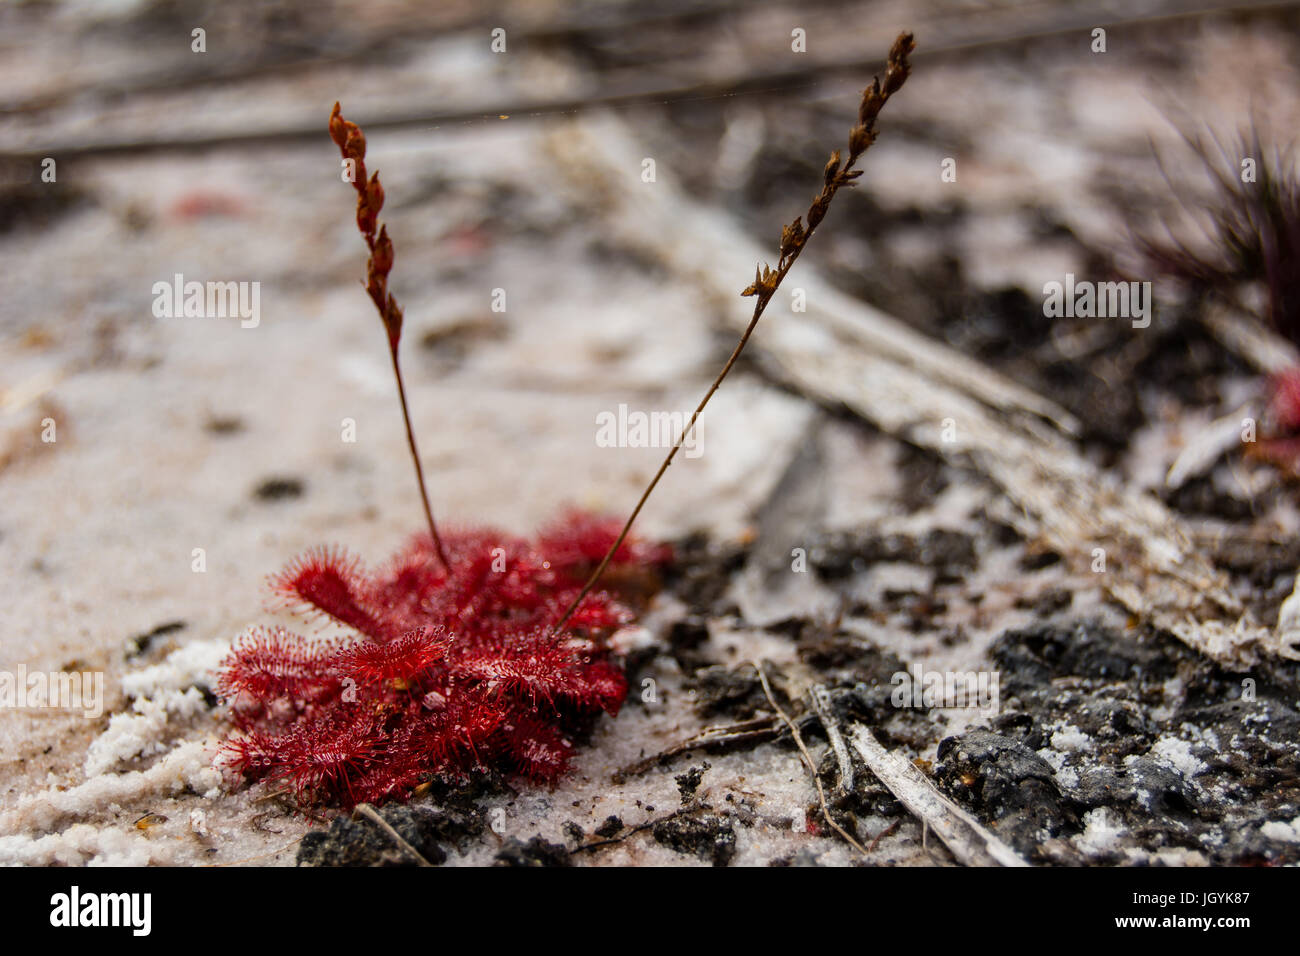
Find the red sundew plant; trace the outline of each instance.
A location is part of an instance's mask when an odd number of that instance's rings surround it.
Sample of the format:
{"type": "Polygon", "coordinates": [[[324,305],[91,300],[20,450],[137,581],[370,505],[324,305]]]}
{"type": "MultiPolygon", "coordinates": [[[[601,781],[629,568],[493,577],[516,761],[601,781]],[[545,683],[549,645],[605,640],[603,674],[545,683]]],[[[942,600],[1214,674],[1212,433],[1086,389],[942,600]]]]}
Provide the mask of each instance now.
{"type": "Polygon", "coordinates": [[[552,782],[568,767],[572,734],[601,712],[616,715],[627,693],[626,678],[611,654],[607,636],[634,617],[629,607],[609,591],[583,592],[592,568],[604,555],[632,582],[670,560],[670,549],[619,537],[616,523],[572,510],[530,542],[486,528],[440,535],[431,510],[407,404],[398,353],[404,315],[387,287],[394,247],[378,218],[385,196],[377,173],[366,178],[364,134],[335,105],[329,127],[358,192],[357,224],[370,252],[366,289],[384,324],[428,530],[374,573],[340,549],[318,548],[300,556],[270,582],[289,608],[325,616],[357,633],[355,637],[312,639],[280,628],[251,630],[239,637],[218,674],[217,689],[240,733],[221,748],[230,767],[244,777],[264,776],[283,785],[301,805],[336,803],[348,807],[407,795],[424,777],[436,773],[460,774],[491,767],[514,769],[540,782],[552,782]],[[569,626],[562,634],[555,625],[564,618],[569,626]]]}
{"type": "MultiPolygon", "coordinates": [[[[439,563],[429,535],[420,535],[383,567],[368,574],[356,559],[332,548],[310,550],[272,579],[273,588],[291,607],[325,615],[359,633],[357,639],[310,639],[280,628],[254,629],[240,636],[220,672],[218,690],[243,734],[224,745],[239,772],[281,780],[300,803],[336,802],[347,806],[405,795],[429,773],[463,773],[494,766],[516,770],[539,782],[551,782],[566,769],[572,748],[568,736],[601,711],[616,715],[627,693],[626,678],[611,656],[606,635],[632,619],[631,611],[606,590],[592,594],[570,621],[571,631],[557,638],[548,629],[577,595],[592,564],[589,551],[614,542],[618,526],[573,512],[542,533],[536,543],[485,530],[452,533],[442,538],[450,570],[439,563]]],[[[667,560],[667,549],[625,541],[614,562],[641,570],[667,560]]]]}
{"type": "Polygon", "coordinates": [[[440,534],[431,509],[408,408],[398,354],[404,314],[386,286],[394,255],[392,242],[378,220],[385,196],[377,174],[365,176],[365,135],[334,106],[328,125],[358,195],[356,222],[369,250],[366,289],[383,322],[428,529],[374,572],[340,549],[313,548],[270,579],[274,590],[290,608],[327,617],[356,633],[351,637],[309,639],[281,628],[255,628],[240,636],[219,671],[217,688],[239,733],[222,746],[223,757],[237,774],[274,780],[303,807],[333,803],[348,807],[408,796],[426,778],[494,769],[515,770],[538,782],[554,782],[568,767],[575,735],[603,712],[615,716],[627,695],[627,680],[608,642],[613,630],[633,620],[630,598],[671,558],[671,549],[632,538],[631,526],[710,399],[738,358],[767,306],[842,187],[854,186],[857,160],[875,140],[876,114],[909,76],[912,36],[902,33],[891,47],[883,85],[878,79],[864,91],[846,161],[837,150],[825,168],[822,187],[805,216],[783,228],[777,269],[762,267],[742,295],[755,297],[754,315],[739,342],[624,524],[571,510],[529,542],[487,528],[440,534]],[[607,571],[620,588],[596,590],[607,571]]]}

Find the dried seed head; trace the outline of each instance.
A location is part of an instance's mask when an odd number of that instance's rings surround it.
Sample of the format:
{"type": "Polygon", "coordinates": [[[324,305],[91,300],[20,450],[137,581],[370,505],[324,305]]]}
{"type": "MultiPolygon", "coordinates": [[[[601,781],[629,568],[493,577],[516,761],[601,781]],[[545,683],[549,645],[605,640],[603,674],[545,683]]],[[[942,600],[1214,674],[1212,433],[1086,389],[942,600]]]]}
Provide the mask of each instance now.
{"type": "Polygon", "coordinates": [[[804,242],[805,233],[803,228],[802,217],[797,217],[791,225],[782,227],[781,255],[783,259],[797,252],[804,242]]]}
{"type": "Polygon", "coordinates": [[[377,212],[371,208],[367,202],[365,194],[361,193],[358,198],[356,219],[358,228],[365,236],[369,237],[373,236],[377,223],[377,212]]]}
{"type": "Polygon", "coordinates": [[[875,139],[875,133],[864,125],[857,125],[851,130],[849,139],[850,155],[854,157],[858,156],[871,146],[875,139]]]}
{"type": "Polygon", "coordinates": [[[839,150],[835,150],[832,154],[830,159],[826,165],[823,172],[824,183],[828,185],[833,181],[839,170],[841,158],[841,154],[839,150]]]}
{"type": "Polygon", "coordinates": [[[886,97],[898,91],[910,74],[910,63],[907,57],[916,49],[912,33],[902,33],[895,41],[889,53],[888,64],[884,85],[884,90],[886,97]]]}
{"type": "MultiPolygon", "coordinates": [[[[755,280],[741,292],[742,296],[758,296],[750,322],[735,349],[694,413],[692,423],[701,412],[737,360],[785,275],[789,272],[812,232],[824,217],[830,203],[839,187],[852,184],[860,173],[852,168],[861,153],[871,144],[873,123],[877,114],[890,94],[900,88],[909,73],[907,57],[914,45],[910,34],[900,34],[890,51],[886,87],[883,91],[878,80],[864,94],[860,110],[860,122],[850,135],[850,157],[844,169],[840,169],[841,155],[837,150],[831,157],[824,170],[822,191],[814,200],[807,214],[807,229],[802,231],[799,220],[782,230],[781,253],[777,271],[766,268],[756,271],[755,280]]],[[[659,470],[646,488],[619,536],[550,632],[555,635],[570,620],[599,580],[620,542],[628,533],[649,496],[681,447],[679,442],[668,453],[659,470]]]]}
{"type": "Polygon", "coordinates": [[[386,225],[381,228],[375,245],[371,260],[374,273],[385,278],[391,270],[394,259],[394,252],[393,245],[387,234],[386,225]]]}
{"type": "Polygon", "coordinates": [[[403,314],[395,299],[390,293],[388,297],[383,319],[393,347],[396,348],[396,343],[400,338],[403,321],[403,314]]]}
{"type": "Polygon", "coordinates": [[[346,157],[359,162],[364,158],[366,150],[366,142],[364,134],[359,127],[349,121],[344,121],[346,132],[346,138],[342,148],[346,157]]]}
{"type": "Polygon", "coordinates": [[[340,149],[345,148],[347,137],[347,122],[342,118],[340,102],[335,102],[329,121],[329,130],[331,138],[340,149]]]}
{"type": "Polygon", "coordinates": [[[810,208],[807,214],[809,229],[815,228],[824,217],[827,205],[824,199],[819,196],[810,208]]]}
{"type": "Polygon", "coordinates": [[[881,89],[879,77],[873,77],[873,85],[864,90],[859,112],[859,124],[871,128],[886,98],[881,89]]]}
{"type": "Polygon", "coordinates": [[[373,213],[377,215],[383,207],[385,196],[384,190],[379,180],[377,171],[370,178],[366,188],[366,201],[373,213]]]}

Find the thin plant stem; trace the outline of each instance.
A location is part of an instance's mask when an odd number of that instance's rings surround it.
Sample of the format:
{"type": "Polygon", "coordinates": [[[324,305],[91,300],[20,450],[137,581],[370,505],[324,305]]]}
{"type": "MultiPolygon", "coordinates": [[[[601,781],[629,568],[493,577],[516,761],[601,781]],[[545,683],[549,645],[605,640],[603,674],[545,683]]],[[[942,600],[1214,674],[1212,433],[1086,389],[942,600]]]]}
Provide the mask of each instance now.
{"type": "Polygon", "coordinates": [[[415,468],[421,500],[436,554],[446,570],[450,571],[450,564],[438,531],[431,507],[422,466],[412,426],[404,384],[396,347],[392,347],[390,351],[408,443],[415,468]]]}
{"type": "Polygon", "coordinates": [[[766,308],[823,218],[838,188],[852,185],[861,172],[854,168],[859,158],[875,140],[874,121],[887,99],[902,86],[910,72],[908,57],[915,47],[911,33],[902,33],[891,46],[883,87],[878,77],[864,90],[859,110],[859,123],[850,130],[848,160],[841,166],[840,151],[834,152],[824,171],[822,191],[815,199],[807,214],[807,227],[803,225],[801,216],[783,230],[778,265],[775,271],[765,266],[756,270],[755,281],[741,295],[757,297],[753,314],[731,355],[694,411],[686,427],[643,492],[619,534],[577,596],[551,630],[552,636],[560,632],[596,585],[628,535],[639,514],[681,447],[690,436],[699,416],[732,368],[751,337],[766,308]]]}
{"type": "Polygon", "coordinates": [[[563,616],[552,628],[552,633],[559,633],[597,583],[615,554],[628,535],[634,522],[683,443],[690,434],[699,416],[738,358],[757,325],[767,301],[761,299],[748,326],[728,360],[693,413],[687,426],[664,460],[641,496],[614,543],[605,554],[595,571],[591,574],[580,593],[571,604],[563,616]]]}

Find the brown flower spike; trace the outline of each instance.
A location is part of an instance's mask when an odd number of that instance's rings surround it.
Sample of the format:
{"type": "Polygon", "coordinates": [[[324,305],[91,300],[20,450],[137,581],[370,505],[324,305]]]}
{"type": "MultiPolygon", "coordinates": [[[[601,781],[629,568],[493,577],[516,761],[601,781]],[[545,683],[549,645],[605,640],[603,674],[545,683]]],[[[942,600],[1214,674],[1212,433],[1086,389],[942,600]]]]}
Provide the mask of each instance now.
{"type": "Polygon", "coordinates": [[[394,249],[385,227],[378,224],[378,217],[384,202],[384,190],[376,172],[367,180],[364,160],[366,148],[365,135],[359,127],[342,116],[340,105],[336,100],[329,121],[329,131],[343,158],[351,162],[350,180],[358,195],[357,224],[370,252],[367,268],[366,289],[386,328],[392,363],[398,389],[408,443],[415,466],[422,503],[436,554],[444,569],[450,570],[446,552],[432,513],[423,472],[413,432],[398,354],[404,314],[388,288],[387,280],[394,261],[394,249]]]}

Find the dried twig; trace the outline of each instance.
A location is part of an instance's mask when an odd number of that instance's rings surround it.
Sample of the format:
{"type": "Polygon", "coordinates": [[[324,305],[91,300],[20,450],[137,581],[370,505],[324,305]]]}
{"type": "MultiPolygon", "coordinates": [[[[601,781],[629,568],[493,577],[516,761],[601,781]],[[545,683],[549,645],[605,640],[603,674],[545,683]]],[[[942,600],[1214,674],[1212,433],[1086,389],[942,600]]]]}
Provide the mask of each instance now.
{"type": "Polygon", "coordinates": [[[1241,446],[1242,419],[1252,414],[1250,406],[1243,406],[1185,435],[1182,449],[1166,473],[1165,486],[1172,489],[1179,488],[1191,479],[1206,474],[1228,451],[1241,446]]]}
{"type": "Polygon", "coordinates": [[[807,767],[811,774],[818,793],[821,812],[828,825],[834,830],[848,843],[859,851],[865,856],[869,855],[867,849],[841,826],[834,819],[829,810],[823,785],[815,763],[803,740],[797,726],[776,702],[761,661],[753,661],[753,665],[756,669],[765,694],[770,704],[777,715],[788,727],[807,767]]]}
{"type": "Polygon", "coordinates": [[[852,726],[849,735],[854,747],[874,774],[925,826],[933,830],[961,863],[972,866],[1029,866],[1020,856],[966,812],[937,790],[924,774],[903,756],[886,750],[863,724],[852,726]]]}
{"type": "Polygon", "coordinates": [[[854,774],[852,762],[838,724],[831,710],[829,693],[823,684],[815,684],[809,690],[808,695],[811,705],[827,734],[828,741],[836,757],[840,773],[840,786],[845,792],[852,791],[854,784],[854,774]]]}
{"type": "Polygon", "coordinates": [[[836,149],[823,170],[823,188],[808,210],[806,228],[801,217],[782,229],[777,270],[764,265],[756,267],[754,282],[742,292],[742,296],[755,296],[756,300],[751,319],[730,356],[693,413],[688,423],[642,494],[622,530],[580,592],[553,628],[553,632],[560,631],[598,581],[628,534],[646,502],[679,450],[690,435],[700,414],[736,362],[753,333],[767,306],[827,212],[831,202],[840,188],[853,185],[862,172],[854,168],[858,159],[876,141],[875,120],[888,99],[902,87],[910,73],[909,56],[916,46],[910,33],[901,33],[890,48],[883,85],[878,77],[864,90],[859,108],[858,124],[850,130],[848,160],[842,164],[841,151],[836,149]]]}
{"type": "Polygon", "coordinates": [[[621,783],[630,777],[640,775],[662,762],[689,752],[710,747],[720,747],[743,742],[756,741],[773,737],[779,732],[775,718],[761,717],[726,725],[710,727],[671,747],[619,770],[613,776],[614,783],[621,783]]]}

